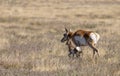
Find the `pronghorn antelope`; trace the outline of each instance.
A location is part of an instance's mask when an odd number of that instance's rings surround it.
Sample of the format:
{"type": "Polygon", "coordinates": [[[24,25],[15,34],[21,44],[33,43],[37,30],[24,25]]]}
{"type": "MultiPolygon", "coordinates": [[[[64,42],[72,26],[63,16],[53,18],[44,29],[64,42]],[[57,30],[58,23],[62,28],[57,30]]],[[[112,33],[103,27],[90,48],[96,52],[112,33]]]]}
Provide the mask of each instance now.
{"type": "Polygon", "coordinates": [[[69,38],[66,43],[66,45],[68,45],[69,52],[68,56],[70,57],[72,54],[73,58],[75,54],[77,58],[79,55],[80,57],[80,54],[81,52],[83,56],[83,54],[81,48],[75,45],[75,44],[71,38],[69,38]]]}
{"type": "Polygon", "coordinates": [[[78,30],[74,32],[72,32],[69,30],[65,28],[66,33],[65,31],[63,38],[62,37],[61,42],[65,42],[65,40],[67,44],[69,49],[70,54],[68,55],[77,53],[77,51],[80,52],[82,52],[81,47],[82,46],[88,46],[92,48],[93,50],[93,58],[95,54],[95,51],[98,55],[99,57],[98,49],[95,48],[95,46],[100,38],[100,35],[97,33],[92,31],[78,30]],[[74,52],[71,52],[73,49],[70,48],[74,48],[75,51],[76,48],[76,52],[72,53],[74,52]],[[70,40],[70,44],[69,42],[70,40]],[[71,43],[72,42],[74,43],[71,43]]]}

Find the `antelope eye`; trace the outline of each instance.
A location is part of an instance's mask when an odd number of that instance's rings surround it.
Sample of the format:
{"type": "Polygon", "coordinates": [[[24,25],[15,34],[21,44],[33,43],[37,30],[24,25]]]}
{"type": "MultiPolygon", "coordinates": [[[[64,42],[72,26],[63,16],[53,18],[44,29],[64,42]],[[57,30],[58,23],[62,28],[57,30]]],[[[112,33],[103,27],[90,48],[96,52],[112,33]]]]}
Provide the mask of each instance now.
{"type": "Polygon", "coordinates": [[[63,36],[66,36],[66,34],[63,34],[63,36]]]}

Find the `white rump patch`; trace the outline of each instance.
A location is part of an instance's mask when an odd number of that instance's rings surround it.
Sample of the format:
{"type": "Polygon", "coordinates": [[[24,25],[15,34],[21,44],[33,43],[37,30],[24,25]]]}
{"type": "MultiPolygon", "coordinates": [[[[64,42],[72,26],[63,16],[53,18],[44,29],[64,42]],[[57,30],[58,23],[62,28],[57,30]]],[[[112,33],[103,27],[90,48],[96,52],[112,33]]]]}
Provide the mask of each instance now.
{"type": "Polygon", "coordinates": [[[76,49],[76,50],[80,52],[81,50],[81,48],[77,46],[76,49]]]}
{"type": "Polygon", "coordinates": [[[95,33],[91,33],[90,36],[90,37],[94,42],[96,45],[100,37],[99,34],[95,33]]]}
{"type": "Polygon", "coordinates": [[[95,33],[97,38],[97,42],[100,38],[100,35],[97,33],[95,33]]]}

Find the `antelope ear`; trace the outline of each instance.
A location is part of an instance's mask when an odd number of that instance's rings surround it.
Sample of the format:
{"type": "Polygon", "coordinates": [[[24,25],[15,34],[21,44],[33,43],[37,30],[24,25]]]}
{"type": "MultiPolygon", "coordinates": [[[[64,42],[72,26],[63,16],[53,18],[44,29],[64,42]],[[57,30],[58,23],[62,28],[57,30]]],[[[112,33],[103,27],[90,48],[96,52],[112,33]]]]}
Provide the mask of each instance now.
{"type": "Polygon", "coordinates": [[[71,28],[70,30],[69,28],[69,32],[72,32],[71,28]]]}
{"type": "Polygon", "coordinates": [[[68,30],[65,26],[65,31],[68,32],[68,30]]]}

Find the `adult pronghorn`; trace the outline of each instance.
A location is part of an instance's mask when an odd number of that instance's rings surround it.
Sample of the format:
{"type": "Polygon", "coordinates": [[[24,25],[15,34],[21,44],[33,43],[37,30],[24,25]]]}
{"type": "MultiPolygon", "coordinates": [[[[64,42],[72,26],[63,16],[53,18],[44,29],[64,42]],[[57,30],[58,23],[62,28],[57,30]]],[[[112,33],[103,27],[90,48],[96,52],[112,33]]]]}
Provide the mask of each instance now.
{"type": "Polygon", "coordinates": [[[92,48],[93,50],[93,58],[95,54],[95,51],[98,55],[99,57],[98,49],[95,48],[95,46],[100,38],[100,35],[98,33],[91,31],[82,30],[78,30],[74,32],[72,32],[69,30],[65,28],[65,32],[62,39],[61,38],[61,42],[65,42],[65,40],[69,48],[70,54],[75,54],[72,52],[71,51],[71,48],[75,48],[73,49],[72,50],[75,50],[76,48],[77,51],[74,53],[78,53],[76,52],[78,51],[82,52],[81,48],[79,47],[84,46],[88,46],[92,48]],[[70,40],[70,44],[69,42],[70,40]]]}

